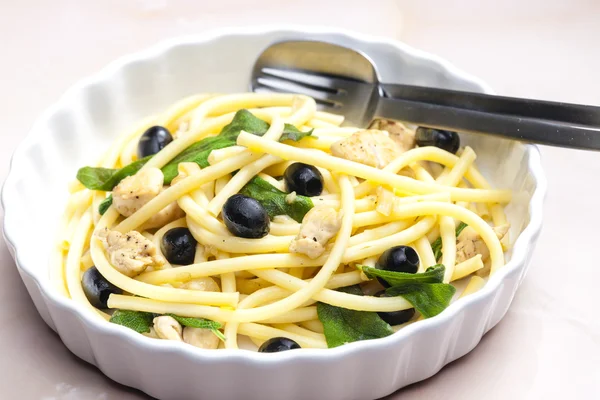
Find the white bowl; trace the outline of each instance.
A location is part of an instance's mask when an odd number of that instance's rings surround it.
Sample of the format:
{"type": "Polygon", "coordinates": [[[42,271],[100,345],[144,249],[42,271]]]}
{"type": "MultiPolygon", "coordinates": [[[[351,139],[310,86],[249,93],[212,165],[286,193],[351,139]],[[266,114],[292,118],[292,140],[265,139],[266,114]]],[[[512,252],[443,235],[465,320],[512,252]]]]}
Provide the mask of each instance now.
{"type": "Polygon", "coordinates": [[[495,186],[515,190],[515,198],[507,211],[512,226],[511,237],[516,239],[509,261],[479,292],[455,302],[439,316],[413,324],[386,338],[359,342],[327,350],[308,349],[272,354],[262,354],[239,350],[204,351],[180,343],[149,339],[128,329],[99,320],[74,302],[59,295],[50,283],[47,270],[48,256],[58,217],[62,212],[67,195],[67,182],[74,177],[77,169],[93,160],[126,128],[142,117],[157,112],[182,97],[199,92],[246,92],[252,64],[258,53],[273,41],[288,38],[318,39],[334,42],[364,51],[377,64],[382,82],[401,82],[466,90],[491,92],[486,85],[440,59],[394,41],[329,29],[279,27],[271,28],[221,30],[200,36],[173,40],[114,62],[96,75],[77,84],[40,118],[13,157],[11,171],[4,185],[2,200],[6,212],[4,231],[22,278],[41,316],[75,355],[96,366],[111,379],[162,399],[365,399],[382,397],[404,386],[432,376],[446,364],[468,353],[505,314],[524,274],[541,227],[543,199],[546,187],[537,147],[488,137],[463,137],[477,152],[479,166],[495,186]]]}

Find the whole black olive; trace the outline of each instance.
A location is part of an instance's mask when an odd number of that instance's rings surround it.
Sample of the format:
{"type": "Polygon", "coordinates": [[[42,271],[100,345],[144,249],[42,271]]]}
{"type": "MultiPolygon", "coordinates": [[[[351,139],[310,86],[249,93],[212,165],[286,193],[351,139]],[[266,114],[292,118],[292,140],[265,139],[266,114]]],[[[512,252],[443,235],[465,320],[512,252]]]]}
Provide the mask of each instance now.
{"type": "Polygon", "coordinates": [[[416,144],[421,147],[428,146],[434,146],[442,149],[454,154],[456,153],[460,146],[460,140],[459,136],[456,132],[424,127],[418,127],[415,136],[416,144]]]}
{"type": "MultiPolygon", "coordinates": [[[[406,246],[395,246],[382,253],[376,264],[376,268],[386,270],[413,274],[418,271],[419,263],[419,258],[417,252],[412,247],[406,246]]],[[[379,282],[386,287],[390,286],[386,281],[378,277],[379,282]]]]}
{"type": "Polygon", "coordinates": [[[229,231],[236,236],[246,238],[261,238],[267,235],[270,229],[270,222],[268,214],[262,204],[254,198],[239,194],[235,194],[226,201],[222,209],[222,214],[224,222],[229,231]]]}
{"type": "Polygon", "coordinates": [[[323,187],[323,176],[317,168],[313,166],[298,162],[292,164],[287,167],[284,173],[284,177],[287,187],[290,192],[295,191],[297,194],[305,196],[318,196],[322,193],[323,187]]]}
{"type": "Polygon", "coordinates": [[[137,153],[138,159],[140,159],[150,155],[153,155],[157,153],[174,140],[170,132],[165,128],[161,126],[154,126],[146,130],[139,140],[137,153]]]}
{"type": "Polygon", "coordinates": [[[171,229],[164,234],[161,241],[161,251],[170,263],[178,265],[188,265],[194,262],[197,241],[196,240],[191,233],[188,228],[181,227],[171,229]]]}
{"type": "Polygon", "coordinates": [[[82,278],[82,287],[85,295],[92,306],[101,309],[107,309],[108,307],[107,302],[110,294],[122,294],[124,291],[111,283],[99,272],[95,266],[92,267],[85,271],[82,278]]]}
{"type": "Polygon", "coordinates": [[[292,340],[284,337],[276,337],[266,340],[260,347],[258,351],[265,353],[271,353],[301,348],[299,344],[292,340]]]}

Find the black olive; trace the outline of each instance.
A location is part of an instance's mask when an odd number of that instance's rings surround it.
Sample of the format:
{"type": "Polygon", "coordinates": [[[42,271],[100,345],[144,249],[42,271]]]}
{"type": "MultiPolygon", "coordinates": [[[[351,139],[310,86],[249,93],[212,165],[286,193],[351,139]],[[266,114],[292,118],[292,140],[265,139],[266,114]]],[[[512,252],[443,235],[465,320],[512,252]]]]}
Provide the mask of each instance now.
{"type": "MultiPolygon", "coordinates": [[[[413,274],[418,271],[419,263],[419,258],[417,252],[412,247],[406,246],[395,246],[382,253],[376,264],[376,268],[391,271],[408,273],[413,274]]],[[[390,286],[386,281],[378,277],[379,282],[386,287],[390,286]]]]}
{"type": "Polygon", "coordinates": [[[459,136],[456,132],[423,127],[418,127],[415,136],[416,144],[421,147],[428,146],[434,146],[442,149],[454,154],[456,153],[460,146],[460,140],[459,136]]]}
{"type": "Polygon", "coordinates": [[[100,309],[107,309],[108,307],[107,302],[110,294],[122,294],[123,292],[121,289],[111,283],[99,272],[95,266],[93,266],[85,271],[82,278],[82,288],[88,300],[91,304],[93,306],[100,309]]]}
{"type": "Polygon", "coordinates": [[[292,164],[287,167],[284,173],[284,177],[287,187],[290,192],[295,191],[297,194],[305,196],[318,196],[322,193],[323,187],[323,176],[317,168],[313,166],[298,162],[292,164]]]}
{"type": "Polygon", "coordinates": [[[224,222],[229,231],[236,236],[246,238],[261,238],[267,235],[270,229],[270,222],[268,214],[262,204],[254,198],[239,194],[235,194],[226,201],[222,209],[222,213],[224,222]]]}
{"type": "Polygon", "coordinates": [[[284,337],[276,337],[268,340],[263,343],[260,347],[258,351],[265,353],[271,353],[301,348],[299,344],[292,340],[284,337]]]}
{"type": "Polygon", "coordinates": [[[157,153],[174,140],[170,132],[165,128],[161,126],[154,126],[146,130],[139,140],[137,153],[138,159],[140,159],[150,155],[153,155],[157,153]]]}
{"type": "Polygon", "coordinates": [[[164,234],[161,241],[161,251],[170,263],[178,265],[188,265],[194,262],[197,241],[196,240],[191,233],[188,228],[181,227],[171,229],[164,234]]]}
{"type": "MultiPolygon", "coordinates": [[[[380,316],[380,318],[390,325],[394,326],[395,325],[399,325],[404,323],[410,320],[415,314],[415,308],[410,308],[410,309],[388,312],[380,312],[376,313],[380,316]]],[[[381,291],[374,296],[379,297],[391,297],[385,293],[385,291],[381,291]]]]}

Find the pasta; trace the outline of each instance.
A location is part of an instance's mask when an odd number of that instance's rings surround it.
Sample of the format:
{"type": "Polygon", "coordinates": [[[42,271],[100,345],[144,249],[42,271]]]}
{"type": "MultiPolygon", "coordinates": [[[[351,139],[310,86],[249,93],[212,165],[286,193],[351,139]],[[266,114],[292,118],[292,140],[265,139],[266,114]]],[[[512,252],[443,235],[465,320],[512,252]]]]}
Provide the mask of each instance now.
{"type": "Polygon", "coordinates": [[[183,99],[158,116],[149,117],[118,139],[96,163],[79,171],[70,193],[51,260],[50,276],[58,291],[94,314],[154,338],[177,340],[208,349],[238,349],[238,335],[247,336],[265,352],[287,350],[299,347],[326,348],[357,340],[346,333],[367,322],[383,337],[414,321],[441,313],[455,295],[454,282],[466,278],[470,282],[461,297],[479,290],[485,283],[485,274],[492,274],[504,265],[504,250],[508,245],[508,222],[503,206],[511,200],[511,191],[493,189],[476,167],[476,152],[468,146],[458,150],[459,157],[441,146],[420,146],[414,130],[391,120],[372,125],[386,130],[341,127],[344,117],[316,110],[315,100],[297,94],[243,94],[226,95],[204,94],[183,99]],[[194,329],[206,329],[222,340],[197,340],[194,329]],[[181,328],[176,333],[164,331],[173,325],[181,328]]]}

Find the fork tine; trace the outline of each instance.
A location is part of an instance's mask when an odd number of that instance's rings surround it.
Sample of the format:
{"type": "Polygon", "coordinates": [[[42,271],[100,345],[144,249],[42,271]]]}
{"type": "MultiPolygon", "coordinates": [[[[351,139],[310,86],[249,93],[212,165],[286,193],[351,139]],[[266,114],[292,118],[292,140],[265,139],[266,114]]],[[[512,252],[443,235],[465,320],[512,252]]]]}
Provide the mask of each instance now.
{"type": "MultiPolygon", "coordinates": [[[[331,102],[325,100],[315,99],[315,101],[317,104],[317,110],[321,111],[334,112],[340,113],[340,106],[331,102]]],[[[279,93],[286,94],[290,92],[288,91],[279,89],[271,87],[264,86],[254,83],[251,89],[253,92],[260,93],[279,93]]]]}
{"type": "Polygon", "coordinates": [[[333,107],[339,107],[343,104],[336,97],[336,95],[308,87],[289,81],[271,77],[260,76],[256,79],[255,86],[257,88],[262,87],[273,91],[282,92],[303,94],[309,96],[326,105],[333,107]]]}
{"type": "Polygon", "coordinates": [[[357,85],[355,81],[321,75],[316,74],[308,71],[296,70],[290,70],[266,67],[261,69],[262,74],[265,75],[275,77],[295,83],[321,90],[324,90],[333,93],[337,93],[346,91],[352,88],[353,85],[357,85]]]}

